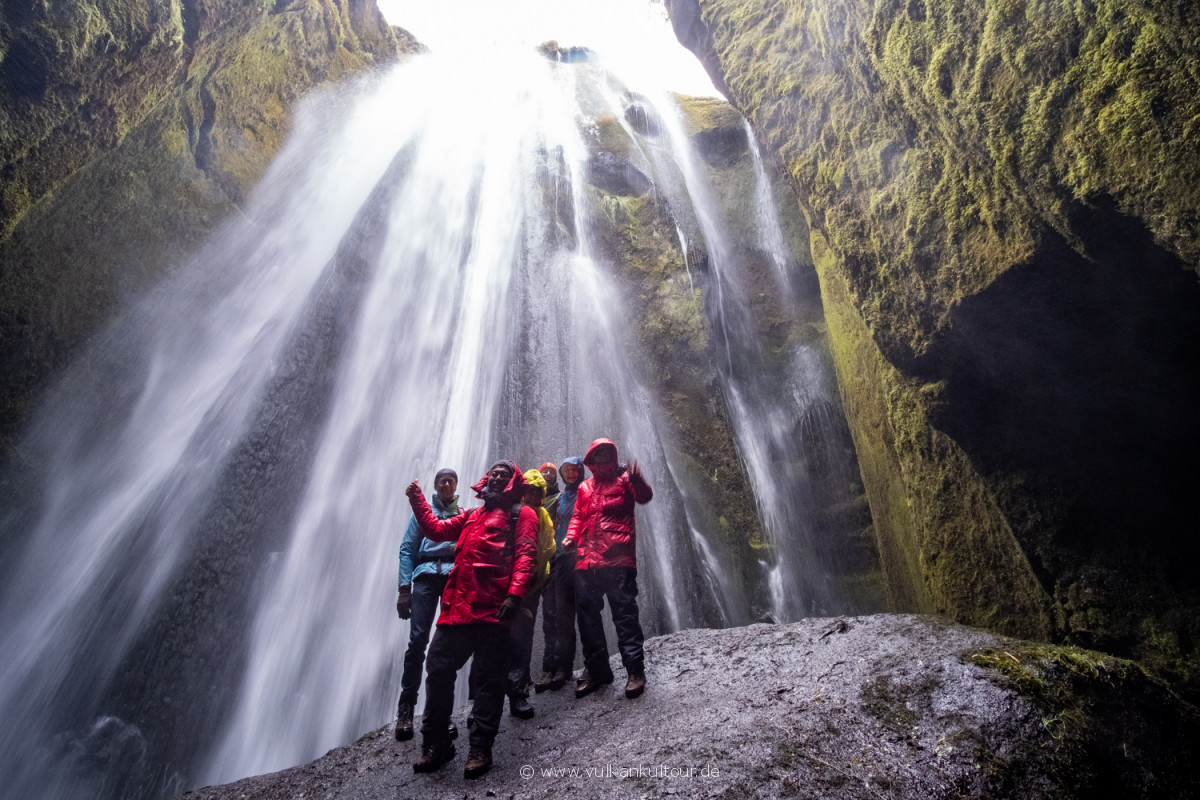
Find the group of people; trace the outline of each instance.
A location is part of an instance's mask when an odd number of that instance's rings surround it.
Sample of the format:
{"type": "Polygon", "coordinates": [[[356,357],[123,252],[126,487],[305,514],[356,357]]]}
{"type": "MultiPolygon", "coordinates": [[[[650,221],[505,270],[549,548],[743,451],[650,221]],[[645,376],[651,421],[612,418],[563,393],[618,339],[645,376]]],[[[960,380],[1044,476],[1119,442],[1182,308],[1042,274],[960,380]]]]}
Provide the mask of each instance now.
{"type": "Polygon", "coordinates": [[[528,693],[562,689],[574,672],[577,627],[585,665],[574,686],[579,699],[614,681],[601,614],[607,597],[627,680],[624,694],[631,699],[642,695],[646,685],[642,633],[637,602],[635,505],[650,502],[653,494],[636,461],[621,466],[614,442],[597,438],[582,459],[571,458],[522,473],[513,461],[498,461],[472,489],[484,505],[465,511],[458,506],[457,475],[451,468],[438,471],[428,503],[415,479],[405,490],[414,511],[400,549],[397,613],[411,622],[395,728],[396,740],[411,740],[422,666],[426,666],[426,706],[421,726],[422,754],[413,766],[416,772],[434,772],[454,757],[457,729],[451,720],[456,673],[474,656],[469,682],[474,701],[468,720],[469,752],[463,775],[473,779],[489,771],[506,696],[512,716],[527,720],[535,715],[528,693]],[[541,677],[533,683],[530,666],[535,622],[539,602],[543,613],[544,650],[541,677]],[[430,639],[435,615],[440,607],[436,630],[430,639]]]}

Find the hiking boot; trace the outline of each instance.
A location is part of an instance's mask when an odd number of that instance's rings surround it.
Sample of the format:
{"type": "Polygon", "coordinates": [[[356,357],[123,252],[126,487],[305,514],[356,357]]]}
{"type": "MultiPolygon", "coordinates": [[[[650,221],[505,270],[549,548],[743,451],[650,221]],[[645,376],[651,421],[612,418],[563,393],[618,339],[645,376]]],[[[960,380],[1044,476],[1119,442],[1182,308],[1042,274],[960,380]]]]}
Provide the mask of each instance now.
{"type": "Polygon", "coordinates": [[[601,676],[597,678],[592,677],[586,669],[578,680],[576,684],[575,694],[576,698],[581,698],[592,693],[602,686],[613,683],[613,676],[611,672],[605,676],[601,676]]]}
{"type": "Polygon", "coordinates": [[[440,769],[444,764],[453,759],[456,753],[454,746],[447,740],[425,742],[420,759],[413,763],[413,769],[415,773],[429,773],[440,769]]]}
{"type": "Polygon", "coordinates": [[[448,735],[450,740],[454,740],[458,738],[459,732],[455,723],[452,720],[448,725],[448,735]]]}
{"type": "Polygon", "coordinates": [[[398,704],[395,728],[395,739],[398,741],[405,741],[410,740],[414,737],[413,716],[413,705],[401,699],[398,704]]]}
{"type": "Polygon", "coordinates": [[[510,703],[510,714],[515,717],[522,719],[529,719],[533,718],[535,714],[535,710],[529,702],[527,696],[513,695],[509,697],[510,703]]]}
{"type": "Polygon", "coordinates": [[[491,752],[490,748],[486,748],[475,746],[470,748],[468,758],[464,767],[464,777],[467,779],[475,779],[480,777],[490,770],[493,764],[491,752]]]}
{"type": "Polygon", "coordinates": [[[646,684],[646,679],[643,671],[631,671],[628,675],[627,682],[625,688],[625,696],[629,699],[635,698],[643,694],[646,684]]]}

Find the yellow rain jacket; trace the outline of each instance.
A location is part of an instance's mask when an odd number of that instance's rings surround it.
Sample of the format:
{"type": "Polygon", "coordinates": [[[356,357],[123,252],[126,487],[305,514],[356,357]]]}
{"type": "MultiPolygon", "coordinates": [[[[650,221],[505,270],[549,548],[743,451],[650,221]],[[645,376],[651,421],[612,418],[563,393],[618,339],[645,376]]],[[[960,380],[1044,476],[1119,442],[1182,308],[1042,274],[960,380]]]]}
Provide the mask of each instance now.
{"type": "MultiPolygon", "coordinates": [[[[536,508],[539,520],[535,566],[529,592],[540,591],[545,585],[549,577],[550,567],[549,562],[556,552],[555,535],[555,527],[546,509],[539,504],[536,508]]],[[[537,469],[530,469],[523,475],[527,486],[535,486],[541,489],[544,497],[546,486],[545,480],[537,469]]]]}

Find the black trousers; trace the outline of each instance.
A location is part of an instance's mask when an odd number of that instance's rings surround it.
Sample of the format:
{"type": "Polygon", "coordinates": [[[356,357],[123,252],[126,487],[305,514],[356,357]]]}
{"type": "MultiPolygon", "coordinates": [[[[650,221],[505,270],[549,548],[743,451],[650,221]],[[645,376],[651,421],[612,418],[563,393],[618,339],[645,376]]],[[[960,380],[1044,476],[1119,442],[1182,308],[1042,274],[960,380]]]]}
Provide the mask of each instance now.
{"type": "Polygon", "coordinates": [[[530,591],[525,597],[515,613],[510,634],[510,659],[508,668],[506,689],[510,696],[528,697],[532,683],[530,669],[535,622],[539,602],[545,587],[541,590],[530,591]]]}
{"type": "Polygon", "coordinates": [[[576,646],[576,626],[575,571],[577,556],[572,553],[558,553],[551,560],[550,576],[543,594],[543,611],[542,615],[544,639],[544,648],[542,666],[543,672],[552,675],[558,671],[571,672],[574,666],[576,646]]]}
{"type": "Polygon", "coordinates": [[[617,643],[623,664],[628,672],[642,672],[644,668],[643,642],[644,636],[640,625],[637,599],[636,569],[623,567],[602,567],[574,571],[579,630],[585,665],[593,678],[606,679],[611,676],[606,639],[601,616],[604,600],[607,596],[617,637],[617,643]]]}
{"type": "Polygon", "coordinates": [[[471,716],[475,719],[469,734],[470,746],[490,749],[499,729],[505,695],[505,674],[509,656],[509,628],[497,622],[444,625],[437,626],[426,660],[426,705],[421,730],[425,745],[446,739],[453,702],[456,674],[473,655],[475,659],[472,671],[478,682],[471,716]]]}
{"type": "Polygon", "coordinates": [[[404,657],[400,701],[413,705],[417,704],[422,669],[435,618],[443,591],[448,579],[447,575],[423,574],[413,579],[411,596],[410,635],[408,646],[404,657]]]}

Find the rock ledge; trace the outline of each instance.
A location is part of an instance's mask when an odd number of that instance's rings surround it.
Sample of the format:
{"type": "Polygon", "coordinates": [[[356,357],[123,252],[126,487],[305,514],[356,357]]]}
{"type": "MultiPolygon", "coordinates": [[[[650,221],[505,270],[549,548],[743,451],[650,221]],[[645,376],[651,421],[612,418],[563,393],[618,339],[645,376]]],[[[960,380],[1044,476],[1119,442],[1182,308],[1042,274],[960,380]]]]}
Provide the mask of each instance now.
{"type": "Polygon", "coordinates": [[[537,717],[527,722],[505,717],[492,772],[474,783],[462,779],[466,743],[458,741],[459,756],[437,775],[413,775],[410,764],[420,750],[417,742],[395,743],[389,725],[304,766],[189,793],[189,800],[269,800],[300,797],[359,798],[744,797],[818,796],[827,798],[1076,797],[1095,791],[1111,797],[1196,796],[1196,775],[1186,766],[1200,750],[1200,715],[1131,663],[1078,649],[1029,644],[922,616],[877,615],[720,630],[686,630],[647,642],[648,691],[643,698],[629,702],[615,686],[577,702],[568,690],[536,696],[537,717]]]}

